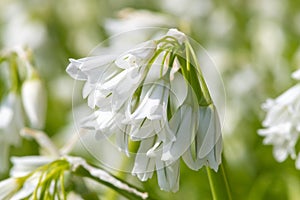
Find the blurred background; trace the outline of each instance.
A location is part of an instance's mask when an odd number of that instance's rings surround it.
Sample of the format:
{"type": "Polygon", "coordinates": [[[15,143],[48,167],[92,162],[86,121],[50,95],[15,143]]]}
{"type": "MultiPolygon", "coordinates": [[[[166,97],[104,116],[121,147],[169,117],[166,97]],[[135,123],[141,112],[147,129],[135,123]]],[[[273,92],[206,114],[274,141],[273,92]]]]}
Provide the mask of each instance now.
{"type": "MultiPolygon", "coordinates": [[[[116,34],[138,28],[147,27],[177,28],[184,32],[203,46],[214,62],[222,78],[226,93],[225,116],[223,127],[225,165],[232,192],[234,199],[288,199],[295,200],[300,198],[300,172],[296,170],[294,162],[290,159],[282,163],[277,163],[272,155],[272,146],[266,146],[262,144],[262,138],[257,133],[265,114],[261,109],[261,104],[269,97],[276,97],[296,82],[289,77],[291,73],[300,67],[300,2],[291,0],[284,1],[280,0],[228,0],[224,1],[216,0],[149,0],[42,0],[0,0],[0,49],[8,49],[18,45],[26,45],[33,50],[36,65],[46,84],[48,95],[48,106],[46,126],[45,131],[61,146],[74,132],[72,113],[72,108],[80,110],[80,105],[85,102],[81,97],[80,91],[73,92],[74,81],[65,73],[69,58],[79,58],[87,56],[99,43],[116,34]]],[[[180,186],[180,191],[174,194],[160,191],[155,177],[146,183],[141,183],[129,174],[118,174],[132,183],[146,189],[161,199],[212,199],[205,169],[196,172],[189,169],[182,163],[180,186]]],[[[125,47],[138,38],[139,40],[148,39],[154,35],[146,32],[141,35],[134,35],[125,39],[113,39],[108,42],[109,48],[125,47]]],[[[13,148],[10,155],[19,156],[38,153],[37,144],[33,141],[24,140],[22,147],[13,148]]],[[[84,156],[89,160],[97,164],[96,160],[79,144],[73,153],[84,156]]],[[[105,199],[112,199],[116,195],[111,191],[101,188],[102,193],[110,193],[105,199]]],[[[8,172],[0,175],[1,179],[8,177],[8,172]]],[[[0,76],[1,81],[5,80],[5,76],[0,76]]]]}

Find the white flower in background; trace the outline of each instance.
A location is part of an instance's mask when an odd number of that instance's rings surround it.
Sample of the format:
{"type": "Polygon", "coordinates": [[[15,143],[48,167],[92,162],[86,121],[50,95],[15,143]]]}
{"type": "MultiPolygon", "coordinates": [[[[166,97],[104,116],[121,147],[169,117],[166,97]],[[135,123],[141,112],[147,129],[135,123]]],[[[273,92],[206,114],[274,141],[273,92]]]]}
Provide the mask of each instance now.
{"type": "Polygon", "coordinates": [[[46,109],[47,105],[46,103],[47,99],[46,94],[46,89],[41,80],[37,78],[33,78],[25,81],[22,86],[22,90],[21,92],[22,96],[22,100],[25,112],[30,122],[32,128],[41,129],[44,127],[46,114],[46,109]]]}
{"type": "MultiPolygon", "coordinates": [[[[152,177],[154,171],[157,172],[159,186],[163,190],[176,192],[179,187],[180,158],[182,157],[189,167],[195,170],[199,169],[204,165],[217,170],[221,160],[222,140],[220,123],[216,109],[211,100],[203,80],[188,73],[197,73],[199,69],[189,69],[194,66],[187,64],[185,56],[195,55],[188,42],[187,35],[175,29],[170,29],[167,34],[156,40],[150,40],[139,45],[133,49],[112,57],[104,55],[76,60],[71,59],[66,71],[75,79],[85,81],[85,85],[83,89],[83,98],[88,97],[88,105],[95,111],[83,120],[81,127],[94,130],[98,139],[115,135],[116,145],[130,157],[128,145],[130,140],[140,142],[135,158],[132,174],[137,176],[141,181],[145,181],[152,177]],[[194,149],[196,153],[196,159],[192,155],[194,149]]],[[[198,62],[195,57],[187,59],[194,59],[194,62],[198,62]]]]}
{"type": "Polygon", "coordinates": [[[4,24],[2,36],[1,40],[4,45],[8,47],[19,45],[27,45],[31,47],[36,48],[40,46],[45,40],[47,31],[45,26],[42,22],[35,18],[33,19],[31,15],[28,11],[26,6],[19,2],[11,2],[6,8],[2,10],[1,15],[6,23],[4,24]]]}
{"type": "MultiPolygon", "coordinates": [[[[299,83],[286,91],[275,99],[269,99],[261,106],[267,113],[265,118],[262,124],[265,128],[258,131],[258,134],[265,137],[263,142],[267,145],[273,145],[273,154],[275,158],[278,162],[282,162],[286,160],[289,155],[292,159],[296,159],[297,155],[296,150],[296,144],[299,138],[300,134],[300,85],[299,83]]],[[[297,78],[299,71],[294,72],[291,77],[297,78]]],[[[298,166],[298,160],[295,165],[298,166]]]]}
{"type": "MultiPolygon", "coordinates": [[[[160,13],[152,12],[148,10],[136,10],[129,8],[131,9],[124,9],[119,12],[117,18],[113,18],[105,20],[105,25],[104,23],[105,28],[109,35],[114,37],[109,38],[109,44],[110,44],[108,48],[117,52],[124,52],[127,48],[131,48],[134,45],[141,42],[147,40],[153,36],[158,35],[164,34],[164,29],[158,28],[149,28],[152,27],[172,27],[176,26],[176,23],[172,17],[160,13]],[[137,31],[131,31],[133,30],[139,30],[137,31]]],[[[100,51],[104,51],[104,48],[101,48],[100,51]]]]}
{"type": "Polygon", "coordinates": [[[13,145],[15,146],[20,144],[20,138],[19,133],[20,129],[24,126],[24,122],[21,104],[21,100],[19,96],[14,92],[10,92],[3,100],[0,105],[0,156],[0,172],[4,171],[7,169],[8,163],[8,155],[10,146],[13,145]]]}

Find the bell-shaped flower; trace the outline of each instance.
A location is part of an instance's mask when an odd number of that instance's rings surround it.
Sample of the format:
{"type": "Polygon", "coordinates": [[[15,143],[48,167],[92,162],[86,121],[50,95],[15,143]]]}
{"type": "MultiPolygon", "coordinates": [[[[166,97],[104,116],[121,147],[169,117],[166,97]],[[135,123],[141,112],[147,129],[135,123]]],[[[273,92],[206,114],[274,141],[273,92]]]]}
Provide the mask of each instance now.
{"type": "Polygon", "coordinates": [[[162,160],[165,161],[173,162],[179,159],[189,147],[194,137],[198,121],[197,120],[197,112],[194,112],[194,110],[191,105],[183,104],[174,115],[171,119],[169,123],[172,131],[173,131],[176,138],[176,140],[172,142],[173,141],[166,141],[163,148],[162,160]],[[186,131],[189,130],[188,132],[186,131]]]}
{"type": "Polygon", "coordinates": [[[183,159],[188,166],[192,169],[197,170],[201,168],[204,165],[208,166],[216,171],[218,170],[218,166],[220,165],[221,161],[222,144],[221,127],[218,114],[213,104],[207,107],[199,107],[199,122],[195,137],[193,142],[186,153],[183,155],[183,159]]]}
{"type": "Polygon", "coordinates": [[[163,190],[168,191],[177,192],[179,188],[180,170],[180,160],[178,160],[170,164],[166,164],[168,163],[160,160],[157,160],[156,165],[157,177],[159,185],[162,191],[163,190]]]}
{"type": "Polygon", "coordinates": [[[22,100],[24,109],[27,116],[29,120],[31,127],[38,129],[42,129],[44,127],[46,114],[47,103],[47,96],[46,89],[41,80],[37,78],[33,78],[25,81],[22,86],[22,100]]]}
{"type": "Polygon", "coordinates": [[[198,124],[198,106],[196,97],[192,90],[192,89],[189,85],[187,97],[184,101],[182,105],[177,109],[172,117],[169,122],[171,129],[175,136],[176,140],[172,141],[168,141],[164,142],[162,155],[161,159],[164,161],[173,162],[179,159],[190,146],[195,136],[198,124]]]}

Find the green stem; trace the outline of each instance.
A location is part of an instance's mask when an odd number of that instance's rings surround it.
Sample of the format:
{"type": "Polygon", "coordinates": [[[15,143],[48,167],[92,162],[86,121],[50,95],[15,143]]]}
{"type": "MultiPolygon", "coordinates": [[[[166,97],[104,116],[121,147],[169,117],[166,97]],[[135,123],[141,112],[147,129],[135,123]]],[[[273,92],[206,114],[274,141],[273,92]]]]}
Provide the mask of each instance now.
{"type": "Polygon", "coordinates": [[[219,172],[217,173],[215,172],[207,166],[206,168],[209,182],[210,187],[213,199],[214,200],[232,200],[232,196],[230,190],[229,183],[227,179],[225,170],[224,165],[224,163],[221,163],[219,172]]]}
{"type": "MultiPolygon", "coordinates": [[[[221,170],[225,184],[226,189],[229,200],[232,200],[232,197],[229,184],[226,174],[226,172],[223,164],[221,164],[221,170]]],[[[224,161],[224,156],[223,159],[224,161]]]]}
{"type": "Polygon", "coordinates": [[[213,199],[213,200],[217,200],[217,196],[214,182],[212,176],[211,169],[207,166],[206,165],[206,169],[208,177],[210,187],[213,199]]]}

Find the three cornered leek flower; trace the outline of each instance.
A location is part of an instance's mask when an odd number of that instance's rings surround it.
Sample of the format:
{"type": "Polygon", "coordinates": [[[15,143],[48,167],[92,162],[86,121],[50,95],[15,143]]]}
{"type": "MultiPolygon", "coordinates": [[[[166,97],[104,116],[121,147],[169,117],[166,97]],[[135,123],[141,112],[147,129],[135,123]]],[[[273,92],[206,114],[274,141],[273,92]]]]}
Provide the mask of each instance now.
{"type": "Polygon", "coordinates": [[[160,188],[163,190],[176,192],[179,188],[180,164],[180,158],[193,170],[198,170],[203,166],[207,166],[217,171],[221,161],[222,144],[221,127],[217,110],[211,98],[195,53],[186,35],[176,29],[170,29],[165,35],[156,40],[149,40],[119,55],[113,54],[82,58],[77,60],[71,59],[66,71],[76,80],[86,81],[83,90],[83,97],[88,99],[88,106],[95,110],[91,115],[82,120],[81,127],[96,131],[96,136],[103,135],[108,136],[115,135],[118,147],[129,156],[135,154],[135,162],[131,173],[137,176],[141,181],[145,181],[152,177],[154,172],[156,171],[160,188]],[[130,140],[138,143],[136,152],[129,152],[130,140]]]}
{"type": "MultiPolygon", "coordinates": [[[[259,130],[258,134],[264,137],[263,143],[267,145],[273,145],[273,156],[278,162],[282,162],[286,160],[289,156],[296,161],[296,168],[300,170],[300,154],[297,155],[296,145],[298,141],[300,134],[300,84],[298,83],[286,91],[275,99],[267,99],[265,103],[262,104],[262,109],[266,111],[266,116],[262,124],[263,124],[264,128],[259,130]]],[[[292,77],[297,80],[300,80],[300,71],[298,70],[292,74],[292,77]]]]}

